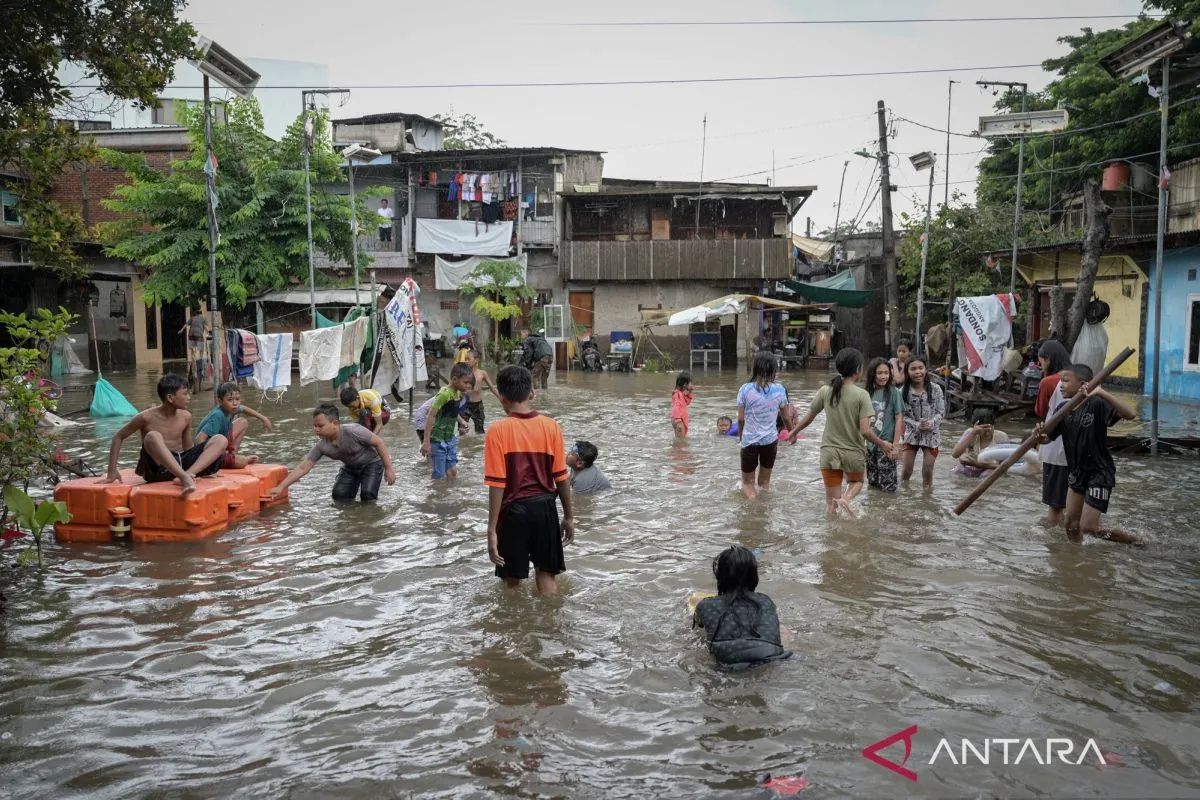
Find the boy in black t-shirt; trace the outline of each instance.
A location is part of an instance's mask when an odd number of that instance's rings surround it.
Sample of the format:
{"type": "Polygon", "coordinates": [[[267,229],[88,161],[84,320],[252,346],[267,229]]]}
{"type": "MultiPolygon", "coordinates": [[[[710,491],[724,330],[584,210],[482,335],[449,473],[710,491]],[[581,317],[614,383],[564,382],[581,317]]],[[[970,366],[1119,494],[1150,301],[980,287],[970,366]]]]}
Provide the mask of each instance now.
{"type": "MultiPolygon", "coordinates": [[[[1115,466],[1107,444],[1107,429],[1119,419],[1131,420],[1137,416],[1135,410],[1100,387],[1087,393],[1087,398],[1048,437],[1062,436],[1066,452],[1068,475],[1068,492],[1066,510],[1067,536],[1074,541],[1081,541],[1083,533],[1117,542],[1140,545],[1142,541],[1125,531],[1100,528],[1101,515],[1107,512],[1111,494],[1115,486],[1115,466]]],[[[1061,372],[1062,395],[1069,401],[1086,388],[1093,376],[1091,368],[1085,365],[1075,364],[1061,372]]]]}

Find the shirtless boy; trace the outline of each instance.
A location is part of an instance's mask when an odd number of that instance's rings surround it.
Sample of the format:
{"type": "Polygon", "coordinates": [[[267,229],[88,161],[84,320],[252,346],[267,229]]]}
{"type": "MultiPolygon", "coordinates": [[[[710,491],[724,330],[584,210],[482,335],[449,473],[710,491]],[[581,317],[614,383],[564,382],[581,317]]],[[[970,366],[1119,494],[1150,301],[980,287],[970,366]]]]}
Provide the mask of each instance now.
{"type": "Polygon", "coordinates": [[[120,451],[124,441],[136,432],[142,434],[142,444],[136,471],[147,483],[178,480],[182,487],[182,496],[196,490],[195,476],[210,475],[218,472],[227,447],[227,438],[222,434],[213,435],[201,444],[194,444],[191,429],[191,414],[186,410],[191,398],[186,380],[178,375],[166,374],[158,381],[157,390],[161,405],[138,414],[113,436],[109,457],[108,473],[102,483],[121,483],[118,465],[120,451]]]}
{"type": "Polygon", "coordinates": [[[500,396],[488,373],[479,367],[480,355],[478,350],[472,349],[468,354],[466,362],[472,369],[474,377],[474,385],[467,393],[467,404],[468,416],[474,423],[474,429],[476,433],[484,433],[484,416],[483,393],[485,386],[499,400],[500,396]]]}

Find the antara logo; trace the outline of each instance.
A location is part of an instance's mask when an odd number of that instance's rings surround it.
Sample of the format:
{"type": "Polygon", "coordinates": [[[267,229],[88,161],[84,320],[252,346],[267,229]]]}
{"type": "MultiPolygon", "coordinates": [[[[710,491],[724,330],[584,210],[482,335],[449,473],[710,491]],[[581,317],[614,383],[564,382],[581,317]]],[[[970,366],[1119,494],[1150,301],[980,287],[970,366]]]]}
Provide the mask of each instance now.
{"type": "MultiPolygon", "coordinates": [[[[1027,738],[985,738],[979,743],[963,737],[956,750],[949,739],[941,738],[927,764],[936,765],[940,759],[955,766],[988,765],[994,763],[1004,766],[1035,763],[1046,767],[1058,763],[1077,766],[1090,758],[1098,767],[1108,764],[1094,740],[1090,738],[1078,749],[1074,741],[1067,738],[1049,738],[1042,740],[1027,738]]],[[[918,725],[913,725],[865,747],[861,754],[869,760],[913,782],[918,782],[917,773],[906,766],[913,750],[913,740],[918,731],[918,725]],[[880,754],[881,751],[902,741],[904,745],[904,758],[898,763],[880,754]]]]}

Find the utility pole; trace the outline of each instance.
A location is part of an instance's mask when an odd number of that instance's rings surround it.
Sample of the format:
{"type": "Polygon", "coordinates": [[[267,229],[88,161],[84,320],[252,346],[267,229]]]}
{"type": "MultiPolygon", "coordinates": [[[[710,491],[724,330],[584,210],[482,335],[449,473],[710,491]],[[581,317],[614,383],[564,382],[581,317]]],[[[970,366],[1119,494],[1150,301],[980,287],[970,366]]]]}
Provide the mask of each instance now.
{"type": "Polygon", "coordinates": [[[702,146],[698,189],[698,193],[696,201],[695,224],[695,236],[699,240],[700,218],[700,209],[702,198],[706,143],[707,119],[707,115],[705,112],[702,123],[702,146]]]}
{"type": "MultiPolygon", "coordinates": [[[[1011,254],[1009,294],[1013,294],[1015,290],[1015,283],[1022,203],[1023,167],[1024,155],[1025,135],[1023,131],[1019,136],[1018,163],[1017,179],[1015,195],[1013,232],[1011,254]]],[[[1012,90],[1020,87],[1021,93],[1021,113],[1027,111],[1027,84],[1023,82],[977,81],[977,85],[984,87],[1002,86],[1012,90]]]]}
{"type": "MultiPolygon", "coordinates": [[[[307,244],[309,268],[310,309],[312,329],[317,329],[317,313],[315,301],[315,264],[312,225],[310,162],[310,154],[315,142],[315,122],[309,116],[311,102],[310,98],[316,95],[349,94],[349,90],[339,89],[324,89],[320,90],[302,90],[302,115],[304,128],[303,139],[303,165],[305,177],[305,190],[307,233],[307,244]]],[[[357,244],[355,239],[355,249],[357,244]]]]}
{"type": "Polygon", "coordinates": [[[901,337],[897,267],[893,239],[890,169],[888,147],[888,135],[885,103],[880,99],[877,104],[877,110],[879,137],[879,159],[881,178],[882,218],[881,222],[882,234],[882,256],[884,261],[886,277],[886,301],[888,318],[889,350],[894,349],[899,342],[901,337]]]}
{"type": "Polygon", "coordinates": [[[1160,122],[1159,184],[1156,239],[1154,325],[1154,338],[1155,346],[1153,358],[1150,439],[1151,456],[1157,457],[1159,453],[1159,393],[1162,341],[1161,332],[1162,297],[1164,264],[1164,242],[1167,225],[1169,186],[1167,174],[1167,157],[1170,57],[1165,57],[1162,63],[1162,85],[1159,92],[1160,122]]]}
{"type": "Polygon", "coordinates": [[[948,207],[949,193],[949,173],[951,137],[951,118],[952,96],[953,85],[960,82],[950,78],[948,86],[948,100],[947,113],[946,136],[946,145],[945,160],[943,168],[944,174],[944,198],[943,207],[948,207]]]}
{"type": "Polygon", "coordinates": [[[209,75],[205,73],[203,77],[203,91],[205,158],[204,170],[206,181],[206,212],[208,233],[209,287],[209,303],[211,334],[211,367],[213,371],[213,380],[214,404],[219,404],[217,394],[221,373],[218,315],[216,253],[219,239],[218,224],[216,213],[217,202],[216,187],[216,161],[212,147],[212,122],[209,75]]]}
{"type": "Polygon", "coordinates": [[[838,228],[840,222],[840,213],[843,197],[844,181],[849,162],[844,160],[843,171],[839,187],[839,192],[835,216],[835,223],[833,229],[833,236],[835,245],[839,237],[838,228]]]}

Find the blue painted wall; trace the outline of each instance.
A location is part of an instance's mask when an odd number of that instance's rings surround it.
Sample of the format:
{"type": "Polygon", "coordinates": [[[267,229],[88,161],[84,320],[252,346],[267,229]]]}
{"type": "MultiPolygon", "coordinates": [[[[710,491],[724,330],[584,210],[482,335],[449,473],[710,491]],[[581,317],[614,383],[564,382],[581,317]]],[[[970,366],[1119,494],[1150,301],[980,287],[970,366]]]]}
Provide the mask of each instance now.
{"type": "MultiPolygon", "coordinates": [[[[1200,295],[1200,247],[1189,247],[1164,252],[1164,261],[1161,339],[1162,338],[1159,383],[1160,396],[1200,401],[1200,371],[1184,370],[1189,306],[1188,295],[1200,295]],[[1189,280],[1190,270],[1195,270],[1196,277],[1189,280]]],[[[1154,291],[1154,275],[1151,271],[1145,347],[1146,368],[1145,393],[1150,394],[1153,368],[1153,358],[1157,343],[1153,341],[1155,300],[1154,291]]],[[[1155,269],[1152,257],[1150,268],[1155,269]]]]}

